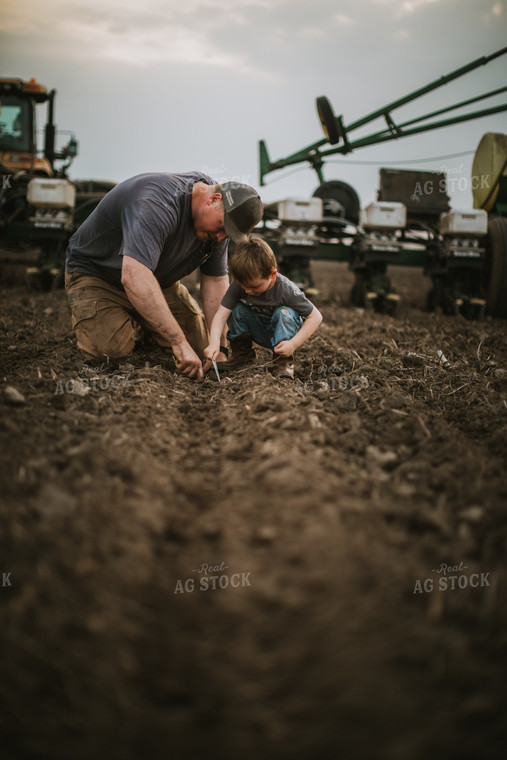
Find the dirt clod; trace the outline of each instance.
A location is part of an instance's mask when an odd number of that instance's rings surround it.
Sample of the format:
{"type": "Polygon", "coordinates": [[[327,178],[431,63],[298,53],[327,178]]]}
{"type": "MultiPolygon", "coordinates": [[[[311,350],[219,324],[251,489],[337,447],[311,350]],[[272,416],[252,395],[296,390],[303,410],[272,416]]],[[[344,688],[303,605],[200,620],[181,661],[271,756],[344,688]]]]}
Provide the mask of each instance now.
{"type": "Polygon", "coordinates": [[[16,388],[12,386],[6,386],[4,389],[4,394],[7,401],[12,405],[21,405],[26,404],[26,400],[24,395],[16,388]]]}

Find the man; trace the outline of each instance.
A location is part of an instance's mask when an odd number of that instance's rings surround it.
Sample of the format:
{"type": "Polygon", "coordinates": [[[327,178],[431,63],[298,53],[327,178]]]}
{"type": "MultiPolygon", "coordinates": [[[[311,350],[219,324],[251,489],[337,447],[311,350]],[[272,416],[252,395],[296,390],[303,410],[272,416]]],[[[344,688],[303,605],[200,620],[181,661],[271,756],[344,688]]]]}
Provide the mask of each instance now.
{"type": "MultiPolygon", "coordinates": [[[[146,329],[160,345],[173,351],[177,372],[190,377],[203,378],[202,354],[208,342],[208,328],[228,286],[227,265],[228,237],[238,243],[262,219],[262,203],[256,191],[247,185],[231,182],[218,185],[207,175],[197,172],[177,174],[141,174],[119,184],[109,192],[71,238],[67,252],[65,283],[79,349],[88,358],[107,360],[130,355],[146,329]],[[204,313],[179,280],[200,267],[201,291],[204,313]]],[[[227,358],[222,349],[220,359],[227,358]]]]}

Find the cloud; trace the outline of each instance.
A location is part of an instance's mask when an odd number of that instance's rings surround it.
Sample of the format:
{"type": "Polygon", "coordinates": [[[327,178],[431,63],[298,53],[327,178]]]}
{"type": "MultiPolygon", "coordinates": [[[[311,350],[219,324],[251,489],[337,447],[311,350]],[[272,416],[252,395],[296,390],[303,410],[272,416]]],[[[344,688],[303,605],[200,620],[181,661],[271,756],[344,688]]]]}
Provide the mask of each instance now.
{"type": "MultiPolygon", "coordinates": [[[[58,90],[57,120],[60,127],[75,129],[82,148],[73,166],[74,176],[97,176],[118,180],[140,171],[224,165],[226,175],[257,176],[257,139],[265,137],[273,160],[293,152],[323,136],[315,108],[315,96],[326,94],[346,125],[472,60],[504,46],[505,0],[317,0],[115,0],[0,0],[0,46],[5,76],[35,77],[58,90]]],[[[446,154],[475,147],[484,131],[505,131],[505,113],[493,117],[354,152],[350,160],[395,160],[446,154]]],[[[403,120],[503,85],[506,56],[427,96],[427,100],[403,106],[403,120]]],[[[287,179],[267,178],[276,182],[266,193],[273,201],[286,194],[312,193],[316,174],[304,164],[287,173],[287,179]]],[[[374,166],[362,186],[359,167],[340,162],[326,166],[326,178],[337,177],[357,187],[359,194],[373,200],[378,174],[374,166]]]]}
{"type": "Polygon", "coordinates": [[[268,0],[186,0],[182,2],[154,0],[141,4],[135,0],[109,0],[106,6],[101,0],[90,0],[86,3],[69,4],[68,0],[45,0],[44,4],[36,0],[5,0],[0,28],[3,35],[33,37],[36,47],[43,53],[65,56],[74,60],[90,57],[118,61],[132,65],[143,66],[155,63],[175,63],[229,68],[238,73],[262,74],[262,67],[248,60],[244,52],[217,43],[216,33],[226,31],[233,39],[235,30],[247,27],[250,14],[269,7],[268,0]]]}
{"type": "Polygon", "coordinates": [[[375,2],[385,5],[390,5],[395,7],[396,15],[401,16],[412,13],[422,7],[438,3],[445,4],[446,0],[402,0],[400,3],[400,0],[375,0],[375,2]]]}
{"type": "Polygon", "coordinates": [[[334,20],[337,25],[347,27],[352,26],[356,24],[356,20],[349,15],[342,13],[338,13],[334,15],[334,20]]]}
{"type": "Polygon", "coordinates": [[[321,27],[309,25],[301,28],[299,33],[301,37],[306,38],[321,38],[325,36],[325,31],[321,27]]]}
{"type": "Polygon", "coordinates": [[[79,42],[81,48],[94,48],[101,57],[135,65],[146,65],[154,63],[172,62],[182,65],[186,64],[233,67],[237,70],[250,69],[241,57],[215,47],[202,30],[190,29],[182,24],[160,25],[149,28],[144,25],[116,25],[110,22],[92,26],[79,21],[66,23],[66,32],[71,38],[79,42]]]}
{"type": "Polygon", "coordinates": [[[405,13],[412,13],[421,7],[434,4],[442,0],[405,0],[401,3],[400,10],[400,15],[403,15],[405,13]]]}

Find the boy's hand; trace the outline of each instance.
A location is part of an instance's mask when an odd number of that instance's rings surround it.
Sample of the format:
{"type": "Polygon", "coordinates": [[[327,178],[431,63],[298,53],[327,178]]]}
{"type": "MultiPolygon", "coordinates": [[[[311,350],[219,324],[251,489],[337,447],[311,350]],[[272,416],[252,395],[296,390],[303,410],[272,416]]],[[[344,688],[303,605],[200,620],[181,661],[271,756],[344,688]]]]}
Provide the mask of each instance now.
{"type": "Polygon", "coordinates": [[[220,345],[217,349],[212,347],[214,346],[210,345],[204,349],[204,354],[206,358],[203,367],[203,373],[205,374],[211,369],[212,365],[212,360],[219,362],[227,360],[227,356],[220,351],[220,345]]]}
{"type": "Polygon", "coordinates": [[[204,355],[209,361],[216,360],[220,353],[220,345],[209,344],[204,350],[204,355]]]}
{"type": "Polygon", "coordinates": [[[293,344],[292,340],[286,340],[282,341],[273,348],[274,352],[283,357],[288,358],[292,356],[294,352],[295,348],[293,344]]]}

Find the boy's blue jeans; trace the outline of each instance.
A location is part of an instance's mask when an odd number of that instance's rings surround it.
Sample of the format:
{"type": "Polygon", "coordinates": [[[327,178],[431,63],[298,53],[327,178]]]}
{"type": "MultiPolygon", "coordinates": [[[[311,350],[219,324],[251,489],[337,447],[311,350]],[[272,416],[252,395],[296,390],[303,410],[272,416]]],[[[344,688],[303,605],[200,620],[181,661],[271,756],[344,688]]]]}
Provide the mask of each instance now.
{"type": "Polygon", "coordinates": [[[255,343],[267,348],[272,348],[282,341],[291,339],[299,330],[303,322],[302,317],[293,309],[285,306],[279,307],[272,314],[269,327],[263,323],[253,310],[240,301],[234,308],[227,321],[228,327],[227,337],[229,341],[250,335],[255,343]]]}

